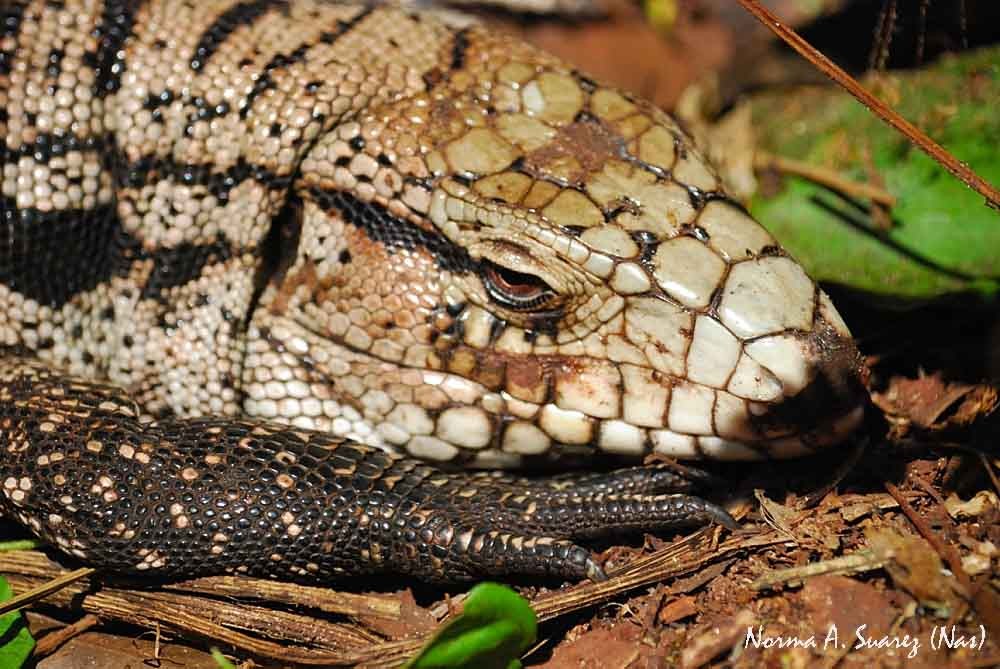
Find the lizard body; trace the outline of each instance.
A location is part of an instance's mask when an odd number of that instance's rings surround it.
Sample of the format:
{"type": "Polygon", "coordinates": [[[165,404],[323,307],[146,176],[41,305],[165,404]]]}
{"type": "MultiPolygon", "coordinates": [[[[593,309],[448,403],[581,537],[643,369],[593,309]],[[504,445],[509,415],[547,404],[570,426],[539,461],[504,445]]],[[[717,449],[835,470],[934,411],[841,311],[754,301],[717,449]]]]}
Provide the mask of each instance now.
{"type": "Polygon", "coordinates": [[[517,571],[575,575],[600,573],[584,550],[566,540],[624,527],[651,528],[729,518],[699,498],[667,493],[680,482],[661,468],[643,468],[533,480],[457,470],[569,465],[601,454],[636,459],[653,452],[685,459],[753,459],[802,455],[841,440],[860,420],[856,348],[831,302],[771,236],[725,195],[712,169],[668,114],[596,82],[547,54],[478,26],[457,27],[426,13],[295,0],[66,0],[6,3],[0,48],[2,198],[0,206],[0,473],[3,508],[50,542],[84,560],[121,570],[172,574],[229,571],[312,579],[390,569],[441,580],[517,571]]]}

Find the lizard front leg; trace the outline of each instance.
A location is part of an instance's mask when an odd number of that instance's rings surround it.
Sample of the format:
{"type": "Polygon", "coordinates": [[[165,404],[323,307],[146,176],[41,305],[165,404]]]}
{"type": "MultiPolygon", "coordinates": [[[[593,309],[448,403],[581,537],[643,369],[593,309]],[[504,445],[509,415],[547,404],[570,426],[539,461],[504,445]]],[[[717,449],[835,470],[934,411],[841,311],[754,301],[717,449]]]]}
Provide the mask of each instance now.
{"type": "Polygon", "coordinates": [[[74,380],[25,360],[11,358],[0,367],[0,441],[3,445],[1,507],[50,543],[90,564],[116,571],[178,576],[228,572],[320,582],[351,574],[393,571],[435,581],[456,581],[507,574],[538,574],[565,578],[604,577],[588,551],[572,541],[627,530],[651,530],[716,521],[732,527],[733,521],[723,509],[696,497],[662,492],[679,484],[674,473],[655,467],[538,480],[471,473],[452,473],[327,434],[253,421],[218,419],[173,419],[145,424],[127,394],[113,387],[74,380]]]}

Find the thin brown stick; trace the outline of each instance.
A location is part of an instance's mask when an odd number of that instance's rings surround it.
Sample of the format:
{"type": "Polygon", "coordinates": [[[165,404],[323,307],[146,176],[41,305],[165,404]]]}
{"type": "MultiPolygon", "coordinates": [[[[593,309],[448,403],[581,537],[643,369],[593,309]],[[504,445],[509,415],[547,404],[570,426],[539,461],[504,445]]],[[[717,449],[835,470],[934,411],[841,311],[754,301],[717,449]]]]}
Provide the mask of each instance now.
{"type": "Polygon", "coordinates": [[[995,491],[1000,495],[1000,481],[993,470],[992,464],[987,456],[982,452],[977,450],[976,453],[987,474],[991,481],[995,491]]]}
{"type": "MultiPolygon", "coordinates": [[[[988,591],[983,588],[988,587],[983,579],[975,584],[962,566],[961,559],[955,546],[940,539],[920,516],[908,505],[900,503],[900,507],[922,535],[947,563],[964,592],[965,596],[951,614],[948,624],[953,624],[963,618],[969,606],[974,609],[990,630],[995,631],[1000,630],[1000,614],[988,591]]],[[[944,502],[940,495],[928,483],[917,475],[910,478],[915,481],[943,508],[944,502]]],[[[947,512],[942,509],[941,518],[954,530],[954,524],[947,512]]],[[[893,484],[886,482],[888,489],[893,484]]],[[[896,497],[892,490],[888,491],[896,497]]]]}
{"type": "Polygon", "coordinates": [[[899,490],[893,483],[885,481],[884,486],[889,493],[896,501],[902,511],[922,536],[946,562],[964,591],[965,598],[971,596],[973,589],[971,581],[968,575],[962,567],[961,560],[953,545],[943,541],[909,503],[899,490]]]}
{"type": "Polygon", "coordinates": [[[27,591],[0,604],[0,615],[19,610],[40,600],[44,599],[70,585],[93,574],[97,570],[85,567],[71,572],[61,574],[44,583],[37,583],[27,591]]]}
{"type": "Polygon", "coordinates": [[[918,10],[917,42],[915,46],[915,51],[914,58],[917,65],[919,66],[923,64],[924,59],[926,28],[927,24],[927,12],[930,0],[920,0],[918,10]]]}
{"type": "MultiPolygon", "coordinates": [[[[296,614],[170,593],[137,591],[106,587],[94,592],[87,583],[75,583],[50,596],[46,603],[63,608],[80,608],[101,618],[120,621],[146,628],[162,627],[184,635],[203,638],[217,644],[227,644],[254,655],[304,665],[353,665],[365,662],[381,662],[384,658],[399,655],[404,659],[418,647],[420,643],[374,642],[346,626],[296,614]],[[276,641],[260,638],[256,635],[270,636],[276,641]]],[[[40,579],[8,573],[7,577],[13,587],[30,587],[40,583],[40,579]]]]}
{"type": "MultiPolygon", "coordinates": [[[[935,500],[938,505],[943,505],[944,501],[939,492],[928,482],[920,476],[911,476],[910,480],[914,481],[925,493],[935,500]]],[[[954,528],[954,523],[952,523],[949,516],[945,513],[944,517],[950,526],[954,528]]]]}
{"type": "MultiPolygon", "coordinates": [[[[244,577],[224,576],[213,576],[161,584],[164,590],[218,597],[228,597],[289,604],[347,616],[353,618],[373,618],[399,620],[402,614],[401,603],[397,596],[389,594],[359,594],[323,588],[244,577]]],[[[39,551],[17,551],[0,554],[0,573],[9,572],[49,579],[53,573],[61,573],[62,567],[39,551]]],[[[116,581],[126,584],[136,583],[136,589],[145,588],[148,582],[120,577],[116,581]]]]}
{"type": "Polygon", "coordinates": [[[891,209],[897,202],[896,197],[884,189],[876,186],[847,179],[835,171],[801,161],[760,151],[756,154],[753,161],[754,168],[758,170],[771,170],[799,176],[847,196],[856,199],[866,199],[891,209]]]}
{"type": "MultiPolygon", "coordinates": [[[[191,590],[201,589],[216,596],[199,596],[102,583],[99,589],[85,581],[77,582],[50,596],[45,603],[62,608],[80,609],[106,620],[117,620],[147,628],[158,626],[181,634],[228,645],[255,657],[281,660],[284,664],[384,667],[397,666],[413,655],[422,645],[427,635],[403,641],[385,641],[375,637],[359,626],[338,623],[279,610],[217,599],[220,593],[229,598],[235,592],[252,592],[252,578],[241,584],[238,577],[229,583],[215,579],[203,579],[175,585],[191,590]]],[[[750,547],[770,545],[784,540],[773,533],[730,537],[713,548],[715,531],[707,527],[656,552],[633,561],[604,583],[585,583],[536,598],[531,602],[540,620],[547,620],[598,603],[632,589],[674,576],[694,572],[733,553],[750,547]]],[[[39,551],[0,555],[0,573],[4,573],[15,588],[30,588],[62,572],[62,568],[39,551]]],[[[352,611],[368,608],[355,606],[352,611]]]]}
{"type": "Polygon", "coordinates": [[[802,566],[772,570],[755,579],[749,586],[754,590],[762,590],[770,588],[778,584],[784,584],[796,582],[803,582],[807,579],[826,574],[851,574],[874,570],[883,567],[884,561],[871,550],[859,550],[851,554],[818,562],[808,563],[802,566]]]}
{"type": "Polygon", "coordinates": [[[593,583],[589,582],[555,592],[542,595],[531,601],[540,622],[551,619],[563,614],[604,601],[623,592],[685,574],[691,573],[734,553],[752,546],[772,545],[784,542],[785,538],[774,532],[751,536],[733,536],[728,538],[712,551],[710,547],[714,533],[713,528],[704,528],[655,552],[631,562],[605,582],[593,583]]]}
{"type": "Polygon", "coordinates": [[[938,163],[971,188],[986,198],[988,205],[995,209],[1000,209],[1000,192],[952,155],[918,128],[897,113],[869,92],[842,69],[813,47],[792,29],[781,21],[771,12],[759,4],[758,0],[738,0],[743,7],[822,72],[846,90],[885,122],[900,132],[938,163]]]}
{"type": "Polygon", "coordinates": [[[400,599],[395,595],[359,594],[332,590],[328,588],[315,587],[243,577],[214,576],[167,584],[163,585],[165,590],[185,592],[219,596],[223,595],[243,599],[253,599],[272,603],[277,602],[312,608],[326,612],[358,618],[367,616],[397,620],[402,616],[400,599]]]}
{"type": "Polygon", "coordinates": [[[91,614],[86,614],[74,623],[48,633],[38,641],[33,651],[34,657],[43,657],[53,652],[69,640],[98,624],[100,620],[98,616],[91,614]]]}
{"type": "Polygon", "coordinates": [[[879,15],[878,23],[874,34],[875,42],[869,57],[869,69],[876,70],[884,69],[889,53],[896,20],[896,0],[885,0],[879,15]]]}

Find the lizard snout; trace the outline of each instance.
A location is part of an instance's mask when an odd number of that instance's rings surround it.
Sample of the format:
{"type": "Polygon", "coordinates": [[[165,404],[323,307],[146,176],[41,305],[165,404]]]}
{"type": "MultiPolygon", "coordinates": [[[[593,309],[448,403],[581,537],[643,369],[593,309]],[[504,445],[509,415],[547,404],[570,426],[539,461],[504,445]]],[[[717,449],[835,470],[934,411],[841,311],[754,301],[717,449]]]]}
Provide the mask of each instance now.
{"type": "Polygon", "coordinates": [[[758,433],[773,436],[766,447],[771,457],[794,457],[841,441],[861,422],[866,395],[862,380],[863,363],[857,348],[847,329],[825,295],[821,293],[820,312],[811,331],[762,338],[746,344],[746,353],[756,361],[780,383],[783,390],[781,398],[772,403],[751,404],[751,422],[758,433]]]}

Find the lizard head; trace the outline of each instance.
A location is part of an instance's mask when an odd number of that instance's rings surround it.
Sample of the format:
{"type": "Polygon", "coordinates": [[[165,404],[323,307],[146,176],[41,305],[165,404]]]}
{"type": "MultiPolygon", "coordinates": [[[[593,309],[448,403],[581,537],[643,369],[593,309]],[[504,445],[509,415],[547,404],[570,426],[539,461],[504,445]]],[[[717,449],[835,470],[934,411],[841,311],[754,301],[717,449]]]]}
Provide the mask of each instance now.
{"type": "Polygon", "coordinates": [[[247,411],[402,449],[422,458],[496,466],[600,452],[638,456],[654,451],[682,458],[747,459],[798,455],[841,440],[860,420],[859,357],[849,332],[831,302],[772,236],[724,194],[715,174],[676,122],[656,108],[593,82],[539,52],[477,33],[455,71],[422,73],[427,90],[401,98],[330,132],[305,157],[295,189],[300,201],[295,259],[265,293],[260,342],[248,357],[248,374],[265,355],[279,354],[318,398],[281,404],[296,395],[289,380],[271,393],[259,377],[248,382],[247,411]]]}

